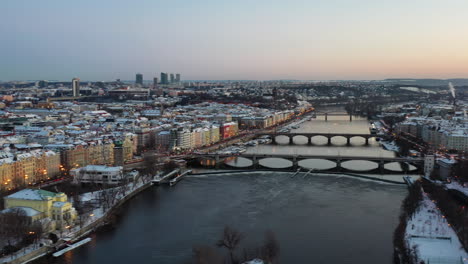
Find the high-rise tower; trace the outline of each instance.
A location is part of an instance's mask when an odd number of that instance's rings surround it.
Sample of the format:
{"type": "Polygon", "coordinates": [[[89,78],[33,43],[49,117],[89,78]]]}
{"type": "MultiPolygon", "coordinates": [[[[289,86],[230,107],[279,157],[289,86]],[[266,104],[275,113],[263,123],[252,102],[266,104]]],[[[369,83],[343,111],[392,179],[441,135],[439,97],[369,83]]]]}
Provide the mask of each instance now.
{"type": "Polygon", "coordinates": [[[143,75],[139,73],[137,73],[136,76],[136,82],[135,80],[136,85],[144,86],[143,85],[143,75]]]}
{"type": "Polygon", "coordinates": [[[154,77],[153,80],[153,88],[157,88],[158,84],[158,78],[154,77]]]}
{"type": "Polygon", "coordinates": [[[80,79],[78,78],[73,78],[72,81],[72,87],[73,97],[79,97],[80,95],[80,79]]]}
{"type": "Polygon", "coordinates": [[[169,83],[168,78],[168,74],[166,73],[161,72],[161,84],[167,84],[169,83]]]}

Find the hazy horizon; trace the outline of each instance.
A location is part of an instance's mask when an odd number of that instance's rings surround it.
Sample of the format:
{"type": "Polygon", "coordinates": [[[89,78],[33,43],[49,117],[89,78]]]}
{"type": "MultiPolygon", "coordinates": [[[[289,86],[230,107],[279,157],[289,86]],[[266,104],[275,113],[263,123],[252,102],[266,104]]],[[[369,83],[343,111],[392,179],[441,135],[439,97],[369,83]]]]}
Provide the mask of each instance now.
{"type": "Polygon", "coordinates": [[[142,73],[145,80],[150,80],[161,72],[181,73],[184,80],[378,80],[394,78],[416,78],[447,79],[468,77],[468,21],[466,17],[468,2],[461,0],[426,0],[381,2],[369,0],[331,0],[327,1],[309,0],[294,0],[286,2],[277,0],[240,1],[230,2],[210,0],[194,1],[183,0],[163,1],[138,0],[134,1],[112,0],[70,2],[55,0],[34,1],[30,0],[2,1],[2,15],[0,19],[0,34],[3,38],[0,53],[0,81],[20,80],[70,80],[74,77],[89,81],[110,80],[134,80],[136,73],[142,73]]]}

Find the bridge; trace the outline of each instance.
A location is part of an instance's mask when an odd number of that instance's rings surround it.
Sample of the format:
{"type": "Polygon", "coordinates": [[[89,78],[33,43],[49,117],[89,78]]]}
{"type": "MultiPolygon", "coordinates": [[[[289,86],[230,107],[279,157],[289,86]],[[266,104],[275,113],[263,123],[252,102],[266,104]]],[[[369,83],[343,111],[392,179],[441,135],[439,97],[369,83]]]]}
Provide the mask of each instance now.
{"type": "Polygon", "coordinates": [[[325,121],[328,121],[328,116],[349,116],[349,121],[352,122],[352,119],[353,115],[348,113],[342,112],[330,112],[316,111],[314,112],[315,116],[319,116],[321,115],[325,116],[325,121]]]}
{"type": "Polygon", "coordinates": [[[351,138],[360,137],[365,139],[365,145],[369,145],[369,138],[384,138],[389,137],[385,135],[367,134],[356,134],[334,133],[279,133],[257,133],[256,136],[269,136],[272,140],[271,144],[276,144],[276,137],[280,136],[284,136],[289,137],[289,144],[294,144],[294,137],[298,136],[302,136],[308,138],[308,145],[312,145],[312,138],[317,136],[326,137],[328,140],[327,144],[330,145],[332,144],[332,138],[337,137],[342,137],[347,139],[347,145],[351,145],[351,138]]]}
{"type": "MultiPolygon", "coordinates": [[[[219,168],[225,164],[225,160],[235,158],[242,158],[249,159],[252,163],[252,165],[247,167],[236,167],[242,169],[250,168],[253,169],[257,169],[260,167],[268,168],[261,165],[260,161],[264,159],[274,158],[287,160],[292,162],[292,165],[287,168],[291,170],[296,170],[300,167],[299,162],[303,160],[326,160],[334,162],[336,165],[332,170],[339,171],[346,171],[357,172],[354,170],[349,170],[343,167],[342,168],[342,163],[348,161],[370,161],[378,164],[377,169],[370,170],[369,172],[376,172],[382,174],[395,173],[396,171],[386,169],[385,164],[397,162],[400,164],[404,173],[410,172],[410,164],[417,168],[411,172],[417,171],[421,172],[424,164],[424,158],[412,158],[390,157],[348,156],[338,156],[316,155],[302,155],[280,154],[220,154],[214,153],[212,154],[199,154],[187,155],[184,159],[210,160],[214,161],[214,167],[219,168]]],[[[230,166],[230,168],[237,168],[233,166],[230,166]]],[[[402,173],[400,170],[397,173],[402,173]]]]}

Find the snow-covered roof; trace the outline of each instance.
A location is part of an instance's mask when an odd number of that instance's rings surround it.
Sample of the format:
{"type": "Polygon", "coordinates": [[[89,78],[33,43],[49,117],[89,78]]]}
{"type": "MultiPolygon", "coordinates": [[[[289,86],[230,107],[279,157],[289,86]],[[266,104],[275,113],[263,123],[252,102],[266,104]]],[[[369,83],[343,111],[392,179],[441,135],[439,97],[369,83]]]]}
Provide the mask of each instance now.
{"type": "Polygon", "coordinates": [[[67,202],[55,202],[51,205],[54,207],[58,207],[57,208],[63,207],[66,203],[67,202]]]}
{"type": "Polygon", "coordinates": [[[13,199],[30,200],[44,200],[48,199],[45,197],[54,197],[58,194],[55,193],[43,190],[35,189],[25,189],[20,191],[19,191],[10,195],[5,198],[9,199],[13,199]]]}
{"type": "Polygon", "coordinates": [[[26,216],[31,217],[43,213],[41,212],[29,207],[11,207],[13,208],[9,208],[2,211],[0,211],[0,213],[8,213],[16,211],[14,210],[19,210],[23,211],[26,215],[26,216]]]}

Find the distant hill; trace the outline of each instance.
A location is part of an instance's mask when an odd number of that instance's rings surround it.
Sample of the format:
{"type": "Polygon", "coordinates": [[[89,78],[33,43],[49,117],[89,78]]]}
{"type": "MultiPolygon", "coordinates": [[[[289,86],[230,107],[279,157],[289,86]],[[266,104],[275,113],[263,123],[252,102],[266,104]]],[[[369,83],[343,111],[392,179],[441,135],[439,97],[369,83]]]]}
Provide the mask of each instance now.
{"type": "Polygon", "coordinates": [[[432,86],[444,86],[451,82],[456,86],[461,86],[468,85],[468,78],[464,78],[444,79],[422,79],[400,78],[393,78],[391,79],[385,79],[384,81],[398,84],[407,85],[411,85],[432,86]]]}

